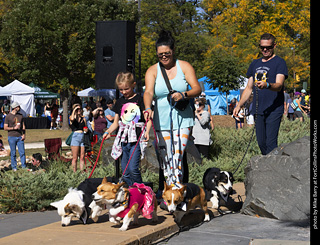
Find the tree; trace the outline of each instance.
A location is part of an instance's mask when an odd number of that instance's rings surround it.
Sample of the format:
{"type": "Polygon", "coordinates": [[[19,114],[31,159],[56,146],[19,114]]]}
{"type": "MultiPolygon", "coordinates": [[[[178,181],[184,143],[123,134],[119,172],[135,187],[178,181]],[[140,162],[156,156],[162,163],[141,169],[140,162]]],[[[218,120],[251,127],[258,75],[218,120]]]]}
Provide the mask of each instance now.
{"type": "Polygon", "coordinates": [[[200,0],[143,0],[141,6],[141,13],[140,17],[142,48],[142,73],[144,74],[149,67],[158,61],[158,60],[155,54],[155,43],[161,30],[170,30],[176,41],[176,57],[182,60],[186,60],[192,64],[196,71],[197,75],[203,75],[203,68],[204,54],[207,50],[206,39],[207,32],[203,31],[203,26],[201,14],[198,10],[200,6],[200,0]]]}
{"type": "MultiPolygon", "coordinates": [[[[63,118],[67,119],[67,101],[68,95],[72,88],[83,88],[94,84],[95,52],[95,21],[104,20],[137,20],[137,8],[135,3],[124,0],[42,0],[35,1],[25,0],[17,0],[12,3],[12,10],[3,15],[0,43],[5,56],[9,61],[9,65],[15,77],[26,83],[33,82],[41,86],[61,92],[63,103],[64,113],[63,118]]],[[[67,128],[67,120],[64,121],[64,128],[67,128]]]]}
{"type": "Polygon", "coordinates": [[[230,93],[231,90],[238,90],[244,81],[244,78],[242,72],[243,68],[239,58],[226,51],[222,48],[221,48],[209,53],[208,56],[206,65],[205,70],[207,76],[210,80],[207,82],[210,84],[210,88],[219,89],[219,92],[226,93],[227,115],[228,113],[228,102],[227,97],[230,93]]]}
{"type": "Polygon", "coordinates": [[[277,46],[276,53],[285,59],[287,63],[289,71],[289,78],[285,84],[291,86],[295,83],[294,74],[300,74],[301,81],[309,79],[310,73],[310,51],[309,47],[310,39],[310,0],[266,0],[262,1],[250,0],[203,0],[203,6],[207,16],[211,21],[208,27],[211,31],[210,50],[220,49],[222,47],[225,49],[232,49],[233,55],[239,57],[242,63],[246,64],[247,68],[253,59],[258,58],[259,54],[257,46],[260,36],[265,32],[272,33],[277,39],[277,46]]]}

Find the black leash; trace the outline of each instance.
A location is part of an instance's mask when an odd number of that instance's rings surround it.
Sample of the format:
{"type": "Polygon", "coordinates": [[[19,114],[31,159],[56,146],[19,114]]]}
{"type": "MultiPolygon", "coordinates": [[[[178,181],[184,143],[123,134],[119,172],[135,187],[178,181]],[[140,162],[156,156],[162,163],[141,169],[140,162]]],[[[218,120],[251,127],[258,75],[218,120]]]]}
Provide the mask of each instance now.
{"type": "Polygon", "coordinates": [[[245,157],[248,151],[250,146],[253,139],[254,134],[256,127],[256,120],[258,112],[258,88],[259,87],[255,86],[256,102],[256,112],[254,118],[254,126],[252,130],[252,133],[250,139],[248,143],[248,145],[242,158],[236,169],[233,173],[233,175],[237,172],[239,168],[242,164],[245,157]]]}

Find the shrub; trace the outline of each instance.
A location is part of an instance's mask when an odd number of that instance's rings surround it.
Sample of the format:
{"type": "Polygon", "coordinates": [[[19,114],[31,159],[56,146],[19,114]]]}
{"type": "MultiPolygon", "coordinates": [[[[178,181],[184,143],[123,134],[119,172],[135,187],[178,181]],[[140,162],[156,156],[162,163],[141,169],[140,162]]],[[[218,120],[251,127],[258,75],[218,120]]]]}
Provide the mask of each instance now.
{"type": "MultiPolygon", "coordinates": [[[[0,173],[0,212],[41,211],[39,210],[51,209],[50,202],[60,199],[66,194],[69,187],[77,187],[89,174],[83,174],[79,172],[74,174],[70,166],[58,161],[51,163],[51,167],[44,173],[31,173],[25,170],[20,170],[16,172],[10,171],[0,173]]],[[[208,167],[219,167],[220,169],[233,172],[241,161],[251,136],[253,128],[246,128],[239,130],[232,128],[228,128],[216,127],[212,133],[213,143],[210,147],[211,156],[209,160],[205,159],[201,165],[194,163],[189,163],[189,181],[202,186],[202,180],[203,174],[208,167]]],[[[278,144],[288,143],[310,134],[309,119],[306,119],[306,122],[302,123],[298,121],[291,122],[286,120],[281,123],[280,131],[278,139],[278,144]]],[[[252,156],[261,154],[254,134],[253,140],[243,163],[235,175],[236,181],[243,181],[245,177],[244,173],[244,169],[248,161],[252,156]]],[[[100,163],[94,172],[93,178],[108,176],[114,176],[115,170],[113,165],[104,166],[100,163]]],[[[155,191],[158,187],[158,173],[153,172],[148,169],[141,169],[142,173],[143,181],[149,182],[153,182],[155,191]]]]}

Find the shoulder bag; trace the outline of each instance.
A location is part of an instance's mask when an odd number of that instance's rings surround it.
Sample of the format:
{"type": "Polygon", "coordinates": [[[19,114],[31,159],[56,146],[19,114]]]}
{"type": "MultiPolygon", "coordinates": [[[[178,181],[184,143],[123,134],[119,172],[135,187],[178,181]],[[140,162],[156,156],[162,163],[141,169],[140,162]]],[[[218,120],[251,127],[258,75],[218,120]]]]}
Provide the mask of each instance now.
{"type": "MultiPolygon", "coordinates": [[[[173,90],[172,88],[169,80],[164,67],[160,61],[160,65],[161,71],[163,76],[167,87],[169,91],[169,93],[167,97],[167,99],[170,105],[171,98],[171,95],[178,91],[173,90]]],[[[188,99],[183,96],[183,99],[180,100],[176,102],[173,106],[177,109],[181,111],[184,111],[187,107],[189,104],[189,99],[188,99]]]]}

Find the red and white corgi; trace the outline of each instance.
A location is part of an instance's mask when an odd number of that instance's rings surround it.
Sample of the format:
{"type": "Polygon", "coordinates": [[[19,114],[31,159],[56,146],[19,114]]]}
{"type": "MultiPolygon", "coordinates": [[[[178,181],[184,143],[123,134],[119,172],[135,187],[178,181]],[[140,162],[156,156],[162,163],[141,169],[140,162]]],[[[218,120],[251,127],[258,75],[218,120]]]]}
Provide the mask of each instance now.
{"type": "Polygon", "coordinates": [[[207,203],[204,190],[200,187],[192,183],[188,183],[184,185],[180,188],[169,186],[165,183],[165,188],[163,194],[163,198],[167,206],[169,212],[174,214],[175,220],[179,224],[183,216],[188,213],[191,209],[195,209],[196,207],[200,207],[205,212],[205,216],[204,221],[210,221],[210,218],[207,207],[207,203]]]}
{"type": "Polygon", "coordinates": [[[148,187],[142,184],[135,184],[128,188],[123,187],[124,183],[118,184],[113,184],[108,182],[104,179],[94,195],[94,200],[99,201],[103,200],[107,203],[112,205],[109,211],[109,221],[116,223],[120,222],[121,218],[123,218],[123,224],[119,230],[123,231],[127,230],[130,223],[133,219],[134,224],[138,224],[138,217],[141,213],[145,218],[150,219],[154,222],[158,221],[157,212],[157,203],[155,195],[150,187],[148,187]]]}

